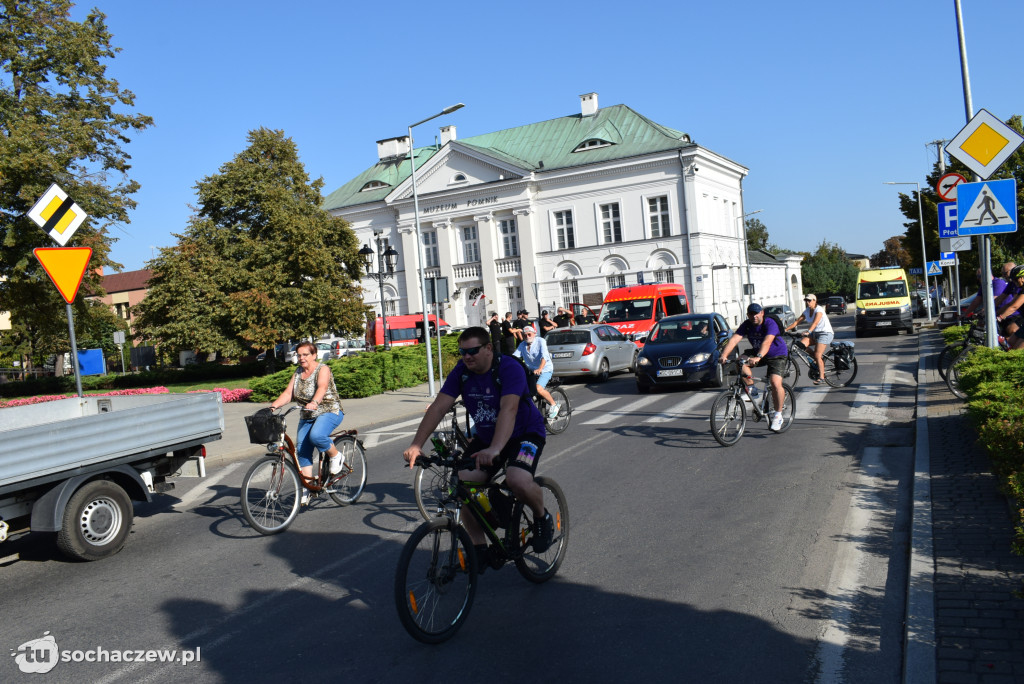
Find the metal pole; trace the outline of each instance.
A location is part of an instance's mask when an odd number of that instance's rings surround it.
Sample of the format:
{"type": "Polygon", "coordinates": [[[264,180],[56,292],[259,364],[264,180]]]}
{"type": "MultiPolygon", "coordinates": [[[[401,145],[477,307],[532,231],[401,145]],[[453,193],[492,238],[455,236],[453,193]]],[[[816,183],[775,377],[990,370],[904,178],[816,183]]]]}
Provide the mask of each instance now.
{"type": "Polygon", "coordinates": [[[412,131],[414,127],[438,117],[452,112],[463,107],[462,102],[447,108],[436,114],[413,124],[408,127],[408,133],[410,149],[411,178],[413,191],[415,231],[417,244],[416,256],[418,261],[419,279],[423,320],[423,339],[426,344],[429,397],[435,397],[435,385],[433,372],[432,349],[429,334],[429,318],[425,282],[425,256],[420,223],[417,188],[415,173],[415,150],[412,131]]]}
{"type": "Polygon", "coordinates": [[[376,241],[377,251],[377,259],[378,267],[376,276],[379,286],[379,290],[381,307],[382,329],[384,340],[384,347],[385,351],[390,349],[389,339],[386,317],[384,282],[386,278],[386,269],[385,258],[383,252],[381,233],[375,233],[374,236],[376,241]]]}
{"type": "Polygon", "coordinates": [[[66,304],[66,311],[68,322],[71,346],[73,366],[75,375],[77,393],[79,398],[83,398],[83,391],[81,381],[81,376],[79,362],[77,356],[77,345],[73,321],[73,313],[71,304],[66,304]]]}
{"type": "Polygon", "coordinates": [[[745,219],[750,216],[759,213],[764,210],[757,210],[744,214],[740,218],[741,224],[743,228],[743,233],[744,255],[746,261],[747,281],[750,291],[748,294],[748,305],[753,303],[753,287],[749,257],[749,253],[747,235],[745,224],[745,219]]]}
{"type": "MultiPolygon", "coordinates": [[[[443,371],[443,365],[441,353],[441,341],[440,324],[442,303],[435,301],[435,315],[438,322],[436,328],[436,336],[438,347],[437,363],[438,373],[438,380],[440,383],[444,376],[443,371]]],[[[437,282],[435,278],[434,289],[435,300],[437,299],[437,282]]]]}
{"type": "MultiPolygon", "coordinates": [[[[919,223],[922,245],[922,257],[924,265],[925,287],[927,294],[928,290],[928,280],[926,250],[921,197],[920,183],[914,183],[917,187],[917,200],[919,212],[919,223]]],[[[927,317],[930,324],[933,321],[930,301],[927,310],[927,317]]],[[[938,284],[937,289],[936,295],[938,295],[938,284]]]]}

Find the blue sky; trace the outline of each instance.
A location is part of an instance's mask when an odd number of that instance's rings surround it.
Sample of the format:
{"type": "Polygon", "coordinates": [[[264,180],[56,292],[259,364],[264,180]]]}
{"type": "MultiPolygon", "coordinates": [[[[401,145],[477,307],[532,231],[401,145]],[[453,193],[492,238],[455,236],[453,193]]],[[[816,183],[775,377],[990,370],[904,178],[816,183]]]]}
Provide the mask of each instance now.
{"type": "MultiPolygon", "coordinates": [[[[375,140],[405,134],[407,126],[460,101],[466,108],[415,129],[417,145],[432,142],[439,125],[456,124],[460,138],[578,113],[580,93],[597,92],[601,106],[625,104],[658,123],[687,132],[698,143],[751,169],[744,183],[745,209],[767,225],[772,243],[794,250],[812,250],[824,239],[862,255],[878,251],[887,237],[904,233],[897,194],[910,188],[883,185],[883,181],[923,182],[936,157],[928,141],[951,138],[966,124],[953,0],[767,3],[762,0],[552,3],[529,0],[501,5],[455,0],[441,4],[417,2],[359,3],[314,0],[286,3],[257,0],[95,0],[75,7],[73,17],[80,20],[93,5],[103,11],[120,52],[107,71],[137,95],[135,110],[156,120],[127,147],[134,160],[131,176],[142,184],[130,224],[112,227],[113,257],[128,270],[142,268],[156,248],[171,246],[186,224],[195,200],[194,185],[244,149],[248,131],[261,126],[283,130],[296,144],[310,177],[323,177],[325,196],[377,161],[375,140]]],[[[1024,3],[1019,0],[962,0],[974,109],[985,108],[1001,119],[1023,113],[1015,48],[1024,22],[1024,3]]]]}

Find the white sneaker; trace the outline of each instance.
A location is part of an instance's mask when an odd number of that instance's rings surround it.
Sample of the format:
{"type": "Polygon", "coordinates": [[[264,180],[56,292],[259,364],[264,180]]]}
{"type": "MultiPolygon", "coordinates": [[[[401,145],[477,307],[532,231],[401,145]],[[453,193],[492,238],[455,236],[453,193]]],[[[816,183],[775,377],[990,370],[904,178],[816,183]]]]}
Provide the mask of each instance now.
{"type": "Polygon", "coordinates": [[[549,406],[548,411],[548,419],[553,420],[559,416],[560,405],[557,401],[555,404],[549,406]]]}
{"type": "Polygon", "coordinates": [[[770,425],[770,429],[777,432],[782,428],[784,421],[783,417],[781,412],[775,412],[770,425]]]}
{"type": "Polygon", "coordinates": [[[311,498],[310,492],[308,490],[304,490],[301,495],[300,500],[300,506],[304,507],[308,506],[311,498]]]}
{"type": "Polygon", "coordinates": [[[331,458],[329,468],[330,474],[335,475],[341,472],[343,465],[343,458],[340,452],[331,458]]]}

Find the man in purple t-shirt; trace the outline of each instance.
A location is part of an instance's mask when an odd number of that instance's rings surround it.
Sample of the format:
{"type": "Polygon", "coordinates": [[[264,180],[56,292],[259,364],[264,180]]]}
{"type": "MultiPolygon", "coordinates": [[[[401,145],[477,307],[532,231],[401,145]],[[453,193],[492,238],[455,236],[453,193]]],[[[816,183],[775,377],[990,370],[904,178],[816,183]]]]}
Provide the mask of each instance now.
{"type": "MultiPolygon", "coordinates": [[[[402,454],[411,467],[422,453],[423,445],[461,394],[476,431],[463,455],[476,457],[477,469],[459,472],[460,479],[475,482],[486,482],[502,467],[506,468],[506,482],[517,498],[532,509],[535,521],[534,548],[538,553],[545,551],[551,543],[553,532],[553,519],[544,507],[542,490],[533,479],[545,442],[545,422],[527,392],[527,378],[519,361],[506,355],[495,357],[489,331],[481,327],[470,327],[462,333],[458,342],[461,359],[447,377],[436,398],[427,410],[410,445],[402,454]],[[496,369],[500,383],[496,383],[491,369],[496,369]]],[[[478,559],[486,563],[486,539],[473,515],[464,515],[461,519],[478,551],[478,559]]]]}
{"type": "Polygon", "coordinates": [[[783,417],[780,409],[784,401],[784,392],[782,386],[782,380],[785,370],[788,348],[782,336],[782,332],[773,319],[766,317],[760,304],[752,303],[747,307],[747,319],[739,326],[722,351],[720,361],[724,364],[743,337],[747,337],[753,348],[745,353],[746,361],[741,368],[748,394],[752,397],[754,380],[749,365],[767,365],[767,372],[775,409],[770,426],[771,431],[778,431],[783,426],[783,417]]]}

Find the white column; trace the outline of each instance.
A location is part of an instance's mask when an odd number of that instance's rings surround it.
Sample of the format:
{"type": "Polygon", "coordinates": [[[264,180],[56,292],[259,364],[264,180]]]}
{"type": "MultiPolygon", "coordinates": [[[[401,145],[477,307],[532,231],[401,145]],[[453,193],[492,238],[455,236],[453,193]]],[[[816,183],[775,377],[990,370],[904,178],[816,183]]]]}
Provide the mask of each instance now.
{"type": "MultiPolygon", "coordinates": [[[[523,290],[523,299],[527,303],[527,307],[532,313],[536,305],[536,299],[533,294],[533,287],[535,283],[540,283],[547,279],[547,274],[538,273],[537,245],[542,242],[536,232],[537,228],[533,219],[534,211],[532,207],[525,207],[512,210],[516,220],[520,252],[521,274],[520,278],[523,290]]],[[[540,292],[542,297],[546,293],[540,292]]],[[[538,317],[540,312],[535,312],[538,317]]]]}

